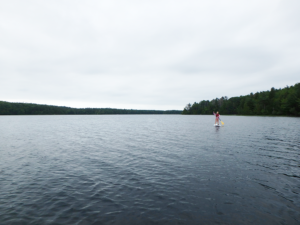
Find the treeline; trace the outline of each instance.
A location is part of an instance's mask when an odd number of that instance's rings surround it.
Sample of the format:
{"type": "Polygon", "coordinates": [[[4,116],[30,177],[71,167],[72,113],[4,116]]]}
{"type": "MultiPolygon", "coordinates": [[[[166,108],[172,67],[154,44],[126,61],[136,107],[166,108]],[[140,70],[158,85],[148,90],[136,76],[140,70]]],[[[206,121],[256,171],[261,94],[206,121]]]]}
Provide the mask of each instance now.
{"type": "Polygon", "coordinates": [[[300,116],[300,83],[298,83],[293,86],[288,86],[282,89],[271,88],[270,91],[257,92],[256,94],[250,93],[249,95],[237,97],[233,97],[228,99],[226,96],[221,98],[217,98],[210,101],[206,100],[202,101],[198,103],[196,102],[192,105],[189,103],[183,110],[182,114],[206,114],[211,115],[213,111],[218,111],[224,115],[234,115],[232,114],[241,115],[281,115],[300,116]]]}
{"type": "Polygon", "coordinates": [[[76,108],[57,106],[45,105],[26,103],[13,103],[2,101],[0,101],[0,115],[70,115],[105,114],[181,114],[182,111],[178,110],[165,110],[167,111],[159,110],[143,110],[125,109],[103,108],[76,108]]]}

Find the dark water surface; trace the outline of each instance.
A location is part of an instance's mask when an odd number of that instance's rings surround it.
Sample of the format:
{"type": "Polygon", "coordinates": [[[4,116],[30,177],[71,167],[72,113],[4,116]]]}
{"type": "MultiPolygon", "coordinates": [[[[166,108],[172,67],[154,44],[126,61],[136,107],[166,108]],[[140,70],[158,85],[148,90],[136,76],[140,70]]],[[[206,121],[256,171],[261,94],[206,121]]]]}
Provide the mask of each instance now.
{"type": "Polygon", "coordinates": [[[99,116],[0,116],[0,224],[273,224],[300,224],[300,118],[274,117],[255,117],[221,116],[226,126],[218,128],[213,127],[214,116],[148,115],[103,115],[99,116]]]}

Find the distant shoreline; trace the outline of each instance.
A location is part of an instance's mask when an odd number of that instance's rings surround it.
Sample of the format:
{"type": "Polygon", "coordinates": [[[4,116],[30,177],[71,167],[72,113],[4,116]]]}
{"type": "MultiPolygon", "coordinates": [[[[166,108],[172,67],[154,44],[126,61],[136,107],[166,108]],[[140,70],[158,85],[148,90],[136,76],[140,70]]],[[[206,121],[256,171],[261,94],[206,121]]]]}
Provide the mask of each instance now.
{"type": "Polygon", "coordinates": [[[282,89],[275,89],[273,86],[270,90],[253,93],[244,96],[234,97],[229,98],[225,96],[211,100],[203,100],[199,102],[195,102],[192,104],[188,103],[182,112],[182,114],[189,115],[197,114],[199,115],[204,114],[209,115],[213,112],[219,111],[222,115],[257,116],[285,116],[300,117],[300,83],[295,83],[297,84],[291,86],[287,86],[282,89]]]}
{"type": "Polygon", "coordinates": [[[74,108],[63,106],[57,106],[40,104],[28,103],[15,103],[3,101],[0,101],[0,115],[124,115],[155,114],[180,114],[183,112],[180,110],[149,110],[127,109],[105,108],[74,108]]]}
{"type": "Polygon", "coordinates": [[[0,117],[3,116],[94,116],[111,115],[178,115],[182,116],[182,114],[178,113],[180,114],[170,113],[171,114],[163,113],[145,113],[135,114],[131,113],[133,114],[17,114],[1,115],[0,113],[0,117]]]}
{"type": "MultiPolygon", "coordinates": [[[[142,113],[136,114],[132,113],[130,114],[12,114],[6,115],[0,114],[0,118],[2,116],[96,116],[115,115],[136,115],[134,116],[141,115],[171,115],[190,116],[208,116],[212,117],[214,115],[200,114],[193,114],[169,113],[171,114],[163,113],[142,113]]],[[[221,117],[224,116],[236,116],[255,117],[283,117],[300,118],[299,116],[287,115],[221,115],[221,117]]]]}

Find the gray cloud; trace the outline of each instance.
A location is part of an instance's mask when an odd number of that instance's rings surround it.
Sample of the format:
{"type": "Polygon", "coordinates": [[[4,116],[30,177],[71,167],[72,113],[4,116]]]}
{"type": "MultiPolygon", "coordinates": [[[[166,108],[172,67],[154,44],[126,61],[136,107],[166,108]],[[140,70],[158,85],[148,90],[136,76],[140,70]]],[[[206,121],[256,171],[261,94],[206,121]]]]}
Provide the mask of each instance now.
{"type": "Polygon", "coordinates": [[[223,72],[229,73],[232,75],[251,74],[257,72],[264,71],[276,65],[280,60],[280,55],[275,54],[271,51],[270,51],[255,47],[249,48],[251,47],[245,48],[246,47],[239,48],[233,47],[229,48],[210,49],[200,52],[200,51],[195,55],[191,55],[187,58],[178,63],[174,64],[173,69],[177,71],[188,74],[189,73],[201,73],[206,72],[213,71],[221,73],[223,72]]]}
{"type": "Polygon", "coordinates": [[[182,109],[187,103],[224,96],[232,97],[268,89],[273,86],[279,88],[299,82],[300,45],[299,14],[297,10],[300,5],[298,1],[187,1],[93,1],[32,1],[11,0],[0,2],[0,100],[31,102],[64,105],[78,107],[107,107],[147,109],[182,109]]]}

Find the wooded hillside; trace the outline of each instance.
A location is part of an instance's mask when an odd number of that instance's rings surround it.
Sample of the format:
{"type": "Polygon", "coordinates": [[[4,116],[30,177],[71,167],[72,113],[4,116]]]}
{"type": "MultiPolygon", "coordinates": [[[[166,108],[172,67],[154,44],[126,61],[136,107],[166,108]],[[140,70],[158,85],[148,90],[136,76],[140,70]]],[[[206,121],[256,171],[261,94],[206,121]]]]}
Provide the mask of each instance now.
{"type": "Polygon", "coordinates": [[[235,114],[240,115],[283,115],[300,116],[300,83],[298,83],[293,86],[288,86],[282,89],[271,88],[270,91],[265,91],[254,93],[256,94],[250,93],[249,95],[229,98],[225,97],[217,98],[210,101],[209,100],[205,100],[191,104],[189,103],[183,110],[182,114],[206,114],[211,115],[213,111],[219,111],[223,115],[231,115],[235,114]]]}
{"type": "Polygon", "coordinates": [[[167,111],[159,110],[144,110],[124,109],[102,108],[74,108],[58,106],[45,105],[26,103],[13,103],[2,101],[0,101],[0,115],[56,115],[87,114],[179,114],[183,111],[177,110],[165,110],[167,111]]]}

